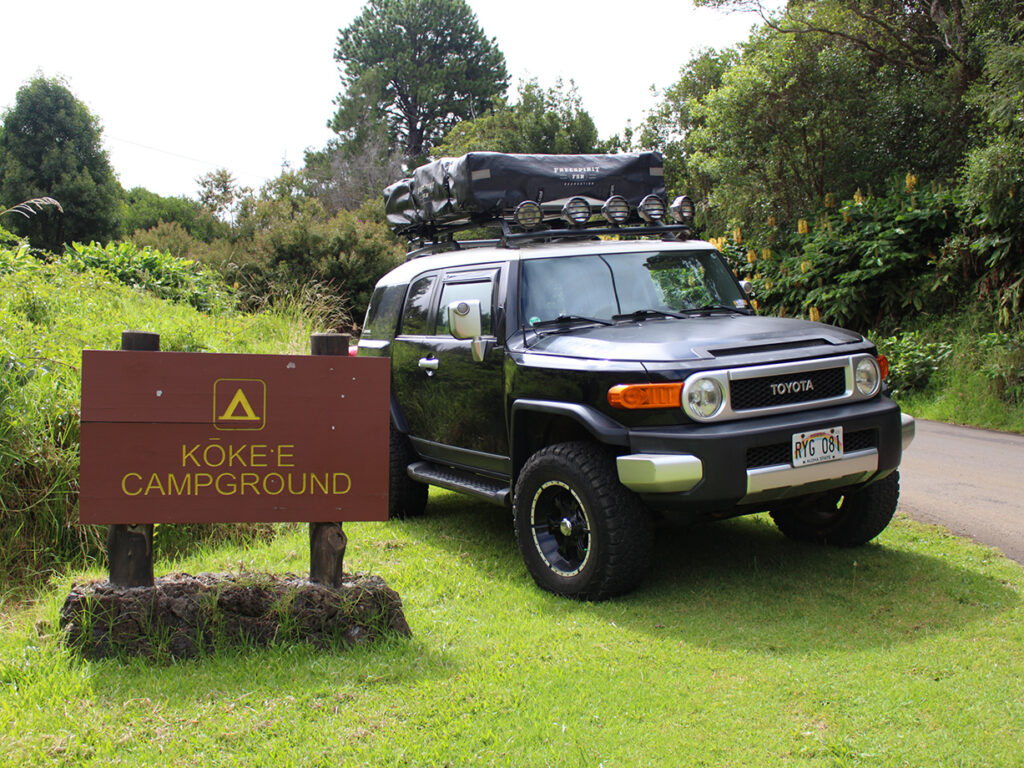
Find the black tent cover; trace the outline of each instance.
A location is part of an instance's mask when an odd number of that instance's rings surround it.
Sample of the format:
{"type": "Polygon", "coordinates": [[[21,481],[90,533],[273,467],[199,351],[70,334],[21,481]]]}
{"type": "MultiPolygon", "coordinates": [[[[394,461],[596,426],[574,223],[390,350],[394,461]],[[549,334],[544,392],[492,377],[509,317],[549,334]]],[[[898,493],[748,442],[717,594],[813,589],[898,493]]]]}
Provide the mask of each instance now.
{"type": "Polygon", "coordinates": [[[395,233],[411,237],[432,236],[440,231],[478,222],[483,223],[511,213],[519,203],[529,199],[540,203],[546,214],[557,215],[565,201],[572,197],[584,197],[593,205],[600,205],[612,195],[621,195],[634,207],[649,194],[665,195],[662,155],[655,152],[623,154],[558,155],[473,152],[456,158],[441,158],[415,169],[413,176],[390,185],[384,191],[387,223],[395,233]]]}

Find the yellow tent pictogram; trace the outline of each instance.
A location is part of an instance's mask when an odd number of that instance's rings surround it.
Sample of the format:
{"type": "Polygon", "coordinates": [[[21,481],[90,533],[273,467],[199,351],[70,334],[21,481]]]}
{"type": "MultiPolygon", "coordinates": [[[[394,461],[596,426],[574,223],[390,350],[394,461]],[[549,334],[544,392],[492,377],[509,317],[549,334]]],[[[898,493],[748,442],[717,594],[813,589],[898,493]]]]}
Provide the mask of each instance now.
{"type": "Polygon", "coordinates": [[[254,412],[242,389],[238,388],[234,396],[225,410],[224,413],[217,417],[217,421],[260,421],[261,419],[254,412]],[[245,415],[238,415],[239,408],[243,411],[245,415]]]}

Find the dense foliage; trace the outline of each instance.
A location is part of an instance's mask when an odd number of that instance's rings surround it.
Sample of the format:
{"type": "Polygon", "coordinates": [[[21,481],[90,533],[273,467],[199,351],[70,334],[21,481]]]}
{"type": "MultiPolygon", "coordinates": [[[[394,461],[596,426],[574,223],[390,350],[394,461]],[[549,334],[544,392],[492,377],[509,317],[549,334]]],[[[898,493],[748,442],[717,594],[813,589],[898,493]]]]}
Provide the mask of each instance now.
{"type": "Polygon", "coordinates": [[[940,187],[919,189],[917,178],[911,175],[893,182],[887,195],[866,196],[861,193],[836,205],[831,197],[812,219],[800,219],[794,228],[770,218],[754,238],[744,236],[742,228],[736,228],[731,237],[715,241],[731,255],[740,274],[752,281],[761,308],[773,314],[805,316],[864,331],[880,326],[892,326],[922,311],[938,312],[952,307],[956,296],[938,276],[940,257],[947,239],[958,229],[957,209],[951,192],[940,187]]]}
{"type": "Polygon", "coordinates": [[[56,199],[63,206],[63,213],[52,206],[29,217],[10,216],[4,224],[29,238],[36,247],[54,250],[73,240],[107,239],[117,234],[121,190],[101,143],[100,123],[60,80],[35,77],[17,92],[14,104],[4,116],[0,136],[0,211],[33,198],[48,197],[56,199]]]}

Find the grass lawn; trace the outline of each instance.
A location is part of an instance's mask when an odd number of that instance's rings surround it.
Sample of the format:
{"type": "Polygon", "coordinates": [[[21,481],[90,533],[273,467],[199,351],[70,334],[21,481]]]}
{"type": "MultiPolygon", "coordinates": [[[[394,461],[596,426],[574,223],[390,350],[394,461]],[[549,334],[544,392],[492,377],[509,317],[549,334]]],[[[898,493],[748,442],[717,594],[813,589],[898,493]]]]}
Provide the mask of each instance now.
{"type": "MultiPolygon", "coordinates": [[[[368,649],[321,651],[297,646],[229,653],[181,663],[83,662],[66,653],[51,633],[68,583],[53,584],[33,606],[7,604],[0,628],[0,762],[5,765],[304,766],[1024,766],[1024,569],[993,551],[901,518],[872,545],[849,551],[790,543],[762,516],[688,530],[668,529],[659,534],[654,571],[639,592],[602,604],[573,603],[536,589],[517,557],[508,519],[497,509],[434,489],[427,517],[416,521],[350,524],[347,569],[379,573],[402,595],[415,637],[368,649]]],[[[301,571],[308,567],[307,531],[298,527],[269,543],[202,553],[189,560],[157,563],[157,572],[210,570],[301,571]]]]}

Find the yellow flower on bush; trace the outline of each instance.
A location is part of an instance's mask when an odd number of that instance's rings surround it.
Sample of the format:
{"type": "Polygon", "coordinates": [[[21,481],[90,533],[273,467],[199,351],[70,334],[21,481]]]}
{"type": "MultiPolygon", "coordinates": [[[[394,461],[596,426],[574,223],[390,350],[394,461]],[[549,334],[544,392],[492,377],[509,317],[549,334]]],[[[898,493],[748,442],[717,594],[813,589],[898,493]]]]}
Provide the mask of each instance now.
{"type": "Polygon", "coordinates": [[[912,173],[908,172],[905,179],[906,185],[906,191],[908,194],[913,192],[917,185],[918,181],[918,177],[912,173]]]}
{"type": "Polygon", "coordinates": [[[809,261],[803,260],[800,264],[801,272],[806,273],[811,266],[809,261]]]}
{"type": "Polygon", "coordinates": [[[776,225],[776,218],[773,216],[769,216],[767,222],[767,226],[770,227],[774,228],[776,225]]]}
{"type": "Polygon", "coordinates": [[[738,245],[742,245],[742,232],[740,227],[736,227],[733,231],[733,238],[734,242],[738,245]]]}
{"type": "Polygon", "coordinates": [[[747,251],[747,262],[751,264],[755,263],[757,260],[757,254],[755,250],[752,249],[747,251]]]}
{"type": "Polygon", "coordinates": [[[772,260],[772,252],[770,248],[767,247],[762,249],[761,258],[764,260],[772,260]]]}
{"type": "Polygon", "coordinates": [[[800,219],[798,222],[798,234],[809,234],[809,225],[807,219],[800,219]]]}
{"type": "Polygon", "coordinates": [[[854,194],[853,199],[857,205],[862,205],[866,199],[859,187],[854,194]]]}
{"type": "Polygon", "coordinates": [[[817,307],[812,306],[809,310],[809,314],[810,320],[816,322],[820,321],[820,312],[817,307]]]}

